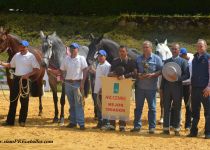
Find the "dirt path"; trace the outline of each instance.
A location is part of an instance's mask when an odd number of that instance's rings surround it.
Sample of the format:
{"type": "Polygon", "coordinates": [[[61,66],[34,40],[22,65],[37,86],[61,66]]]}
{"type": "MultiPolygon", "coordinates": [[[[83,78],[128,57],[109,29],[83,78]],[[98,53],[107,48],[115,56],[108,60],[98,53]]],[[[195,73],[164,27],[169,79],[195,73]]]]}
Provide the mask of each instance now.
{"type": "MultiPolygon", "coordinates": [[[[77,129],[68,129],[65,127],[60,127],[56,124],[52,123],[53,114],[54,114],[53,102],[52,98],[51,93],[47,93],[44,97],[43,104],[44,109],[44,113],[42,117],[38,117],[38,99],[34,98],[31,98],[30,102],[28,118],[26,127],[19,127],[18,124],[13,127],[4,127],[0,125],[0,130],[1,134],[0,138],[0,142],[6,141],[11,142],[15,140],[35,141],[36,140],[44,142],[47,141],[53,141],[53,143],[39,143],[16,143],[11,143],[7,144],[3,143],[0,143],[0,149],[42,149],[101,149],[139,149],[197,149],[201,149],[205,150],[210,149],[210,140],[203,140],[203,133],[204,123],[203,110],[201,113],[201,119],[199,124],[200,134],[199,138],[189,138],[185,137],[186,133],[183,128],[180,137],[160,135],[162,127],[159,125],[157,125],[156,135],[148,135],[147,109],[147,105],[145,102],[145,107],[143,113],[143,127],[141,133],[130,133],[129,131],[132,127],[134,103],[132,100],[131,105],[131,121],[129,121],[126,131],[127,132],[121,133],[118,130],[114,132],[106,132],[94,129],[91,128],[96,125],[96,121],[94,121],[93,116],[93,104],[91,98],[88,98],[86,101],[85,111],[86,125],[87,129],[85,131],[81,131],[77,129]]],[[[9,103],[5,101],[1,91],[0,94],[0,124],[6,119],[9,103]]],[[[68,118],[68,102],[66,102],[65,111],[65,117],[68,118]]],[[[157,118],[159,118],[159,107],[158,106],[157,112],[157,118]]],[[[18,115],[20,103],[17,110],[17,115],[18,115]]],[[[65,122],[66,126],[68,122],[66,118],[65,122]]],[[[185,111],[183,106],[183,115],[185,111]]],[[[156,105],[159,106],[159,102],[156,105]]],[[[15,118],[18,119],[18,116],[15,118]]],[[[184,122],[184,114],[183,117],[184,122]]]]}

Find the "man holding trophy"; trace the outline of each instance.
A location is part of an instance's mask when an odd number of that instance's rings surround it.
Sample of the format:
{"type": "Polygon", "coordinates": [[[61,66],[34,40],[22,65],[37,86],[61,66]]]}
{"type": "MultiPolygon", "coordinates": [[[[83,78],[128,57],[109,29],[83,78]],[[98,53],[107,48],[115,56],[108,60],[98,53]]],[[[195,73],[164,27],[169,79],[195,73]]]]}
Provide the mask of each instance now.
{"type": "Polygon", "coordinates": [[[141,118],[145,97],[147,100],[149,109],[148,113],[149,127],[149,133],[152,134],[155,132],[156,124],[156,94],[158,77],[161,73],[162,65],[162,61],[159,56],[156,55],[152,53],[152,43],[149,41],[144,41],[143,44],[143,54],[138,57],[136,61],[136,68],[138,73],[137,75],[137,79],[135,85],[135,99],[136,107],[134,111],[134,128],[130,130],[132,131],[130,132],[139,132],[142,126],[142,123],[141,118]]]}

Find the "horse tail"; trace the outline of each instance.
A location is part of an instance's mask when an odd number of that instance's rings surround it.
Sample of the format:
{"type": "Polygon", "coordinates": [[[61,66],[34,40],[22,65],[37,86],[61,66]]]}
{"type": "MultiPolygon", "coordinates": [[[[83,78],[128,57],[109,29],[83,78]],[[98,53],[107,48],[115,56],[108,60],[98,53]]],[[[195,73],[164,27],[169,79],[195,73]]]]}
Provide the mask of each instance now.
{"type": "Polygon", "coordinates": [[[89,72],[88,74],[84,84],[84,95],[87,99],[90,89],[90,85],[89,76],[89,72]]]}

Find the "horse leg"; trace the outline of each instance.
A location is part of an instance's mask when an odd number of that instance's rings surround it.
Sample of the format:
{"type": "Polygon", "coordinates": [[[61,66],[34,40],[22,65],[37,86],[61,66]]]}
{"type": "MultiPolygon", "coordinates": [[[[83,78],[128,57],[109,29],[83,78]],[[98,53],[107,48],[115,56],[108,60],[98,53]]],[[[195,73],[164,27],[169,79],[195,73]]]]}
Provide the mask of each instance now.
{"type": "Polygon", "coordinates": [[[161,124],[163,124],[164,111],[164,107],[163,102],[164,104],[163,99],[163,93],[162,89],[159,90],[160,100],[160,107],[161,111],[159,112],[161,112],[160,117],[160,119],[158,123],[161,124]]]}
{"type": "Polygon", "coordinates": [[[38,116],[42,116],[42,115],[43,111],[42,113],[43,108],[42,103],[42,96],[40,94],[39,99],[39,112],[38,116]]]}
{"type": "Polygon", "coordinates": [[[60,121],[60,126],[63,126],[64,124],[64,113],[65,99],[65,86],[63,82],[62,84],[62,91],[60,100],[61,108],[60,121]]]}
{"type": "Polygon", "coordinates": [[[54,116],[53,123],[57,123],[58,121],[58,112],[59,114],[58,109],[58,101],[57,92],[55,91],[53,91],[53,98],[55,111],[54,116]]]}

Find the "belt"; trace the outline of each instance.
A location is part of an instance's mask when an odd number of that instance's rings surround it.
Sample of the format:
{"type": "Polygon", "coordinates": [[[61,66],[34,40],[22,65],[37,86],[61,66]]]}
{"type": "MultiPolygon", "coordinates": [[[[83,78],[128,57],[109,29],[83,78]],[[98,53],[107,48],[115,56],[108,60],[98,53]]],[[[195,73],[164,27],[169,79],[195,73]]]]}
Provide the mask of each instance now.
{"type": "Polygon", "coordinates": [[[80,82],[82,80],[65,80],[66,82],[73,83],[80,82]]]}

